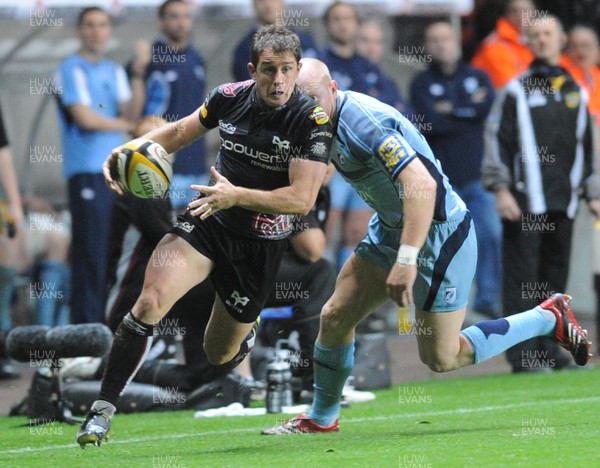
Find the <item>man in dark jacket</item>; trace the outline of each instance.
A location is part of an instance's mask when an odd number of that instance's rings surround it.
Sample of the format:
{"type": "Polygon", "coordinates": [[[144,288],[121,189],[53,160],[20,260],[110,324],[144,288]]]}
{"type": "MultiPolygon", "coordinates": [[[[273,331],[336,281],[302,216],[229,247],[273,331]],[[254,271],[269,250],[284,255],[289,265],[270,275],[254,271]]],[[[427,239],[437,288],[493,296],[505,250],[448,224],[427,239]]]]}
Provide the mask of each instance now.
{"type": "MultiPolygon", "coordinates": [[[[600,215],[600,191],[592,170],[592,139],[587,94],[559,64],[560,54],[565,39],[560,20],[550,15],[529,27],[529,45],[535,57],[527,72],[510,82],[497,98],[488,121],[483,178],[485,187],[495,193],[497,210],[503,219],[503,250],[504,272],[503,297],[505,315],[511,315],[557,291],[563,291],[567,283],[573,224],[580,196],[583,192],[596,216],[600,215]]],[[[506,351],[514,371],[535,371],[560,368],[571,365],[571,359],[560,352],[556,345],[543,338],[536,338],[506,351]]]]}

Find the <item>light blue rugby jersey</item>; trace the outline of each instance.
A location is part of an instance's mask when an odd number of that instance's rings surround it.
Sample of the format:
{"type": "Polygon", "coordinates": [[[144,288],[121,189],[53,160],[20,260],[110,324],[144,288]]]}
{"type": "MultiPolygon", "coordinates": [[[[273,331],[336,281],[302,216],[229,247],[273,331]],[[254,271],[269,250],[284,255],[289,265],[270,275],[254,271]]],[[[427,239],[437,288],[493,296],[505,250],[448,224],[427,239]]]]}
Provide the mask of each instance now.
{"type": "Polygon", "coordinates": [[[394,181],[398,175],[409,162],[418,157],[438,184],[434,214],[434,222],[461,221],[466,213],[466,205],[453,190],[438,161],[421,133],[396,109],[364,94],[350,91],[338,91],[337,111],[338,115],[337,135],[331,150],[331,160],[338,171],[357,191],[362,198],[377,212],[381,221],[389,227],[403,227],[403,187],[394,181]]]}

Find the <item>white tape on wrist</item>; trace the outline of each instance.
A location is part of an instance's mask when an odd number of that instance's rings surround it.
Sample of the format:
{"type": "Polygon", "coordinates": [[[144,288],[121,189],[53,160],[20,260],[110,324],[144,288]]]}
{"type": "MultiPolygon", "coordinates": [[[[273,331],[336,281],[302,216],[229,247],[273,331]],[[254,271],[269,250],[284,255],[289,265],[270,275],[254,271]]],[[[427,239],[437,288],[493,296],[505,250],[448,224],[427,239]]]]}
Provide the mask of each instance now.
{"type": "Polygon", "coordinates": [[[420,248],[404,244],[401,244],[399,248],[396,262],[401,264],[408,265],[416,265],[419,252],[419,249],[420,248]]]}

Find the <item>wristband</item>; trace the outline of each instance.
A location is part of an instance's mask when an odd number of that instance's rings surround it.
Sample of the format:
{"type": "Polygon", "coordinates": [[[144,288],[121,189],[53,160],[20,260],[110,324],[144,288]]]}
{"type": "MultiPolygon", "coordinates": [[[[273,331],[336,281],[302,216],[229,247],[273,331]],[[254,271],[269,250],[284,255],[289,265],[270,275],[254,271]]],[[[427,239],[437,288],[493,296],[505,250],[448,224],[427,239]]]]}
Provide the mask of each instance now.
{"type": "Polygon", "coordinates": [[[417,257],[419,253],[419,248],[405,244],[401,244],[399,248],[397,257],[396,262],[405,265],[416,265],[417,261],[417,257]]]}

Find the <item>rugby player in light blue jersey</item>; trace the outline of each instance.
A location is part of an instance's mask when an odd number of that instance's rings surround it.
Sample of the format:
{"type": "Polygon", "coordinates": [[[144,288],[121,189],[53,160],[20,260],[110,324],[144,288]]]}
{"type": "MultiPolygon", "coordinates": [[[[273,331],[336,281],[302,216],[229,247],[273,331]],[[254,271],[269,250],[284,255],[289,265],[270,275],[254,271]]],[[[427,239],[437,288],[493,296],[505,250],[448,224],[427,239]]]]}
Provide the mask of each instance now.
{"type": "Polygon", "coordinates": [[[342,388],[354,365],[354,336],[356,324],[391,297],[399,306],[414,307],[418,329],[417,338],[420,359],[434,372],[444,372],[483,362],[501,353],[517,343],[536,336],[553,336],[572,353],[578,365],[586,365],[589,357],[587,331],[581,329],[570,308],[570,296],[556,293],[533,309],[510,317],[483,321],[461,331],[477,258],[476,235],[470,215],[463,202],[453,190],[425,139],[406,118],[393,108],[363,94],[339,91],[326,66],[316,59],[303,59],[298,83],[334,121],[336,136],[331,152],[332,161],[338,171],[376,212],[371,220],[368,233],[339,273],[334,294],[323,307],[320,330],[314,350],[315,395],[310,412],[262,432],[267,435],[339,431],[339,413],[342,388]]]}

